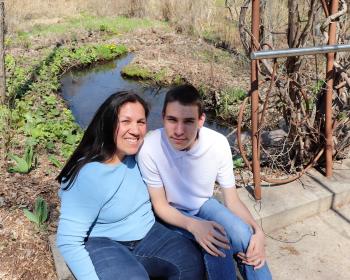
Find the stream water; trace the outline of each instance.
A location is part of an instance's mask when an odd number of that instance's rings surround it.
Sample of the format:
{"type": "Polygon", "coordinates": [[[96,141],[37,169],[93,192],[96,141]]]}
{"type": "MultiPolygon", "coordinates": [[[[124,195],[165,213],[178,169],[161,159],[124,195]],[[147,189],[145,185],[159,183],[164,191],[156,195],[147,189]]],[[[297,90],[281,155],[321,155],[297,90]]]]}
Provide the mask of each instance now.
{"type": "MultiPolygon", "coordinates": [[[[150,106],[150,113],[148,121],[148,126],[149,130],[153,130],[162,126],[162,122],[161,113],[164,99],[167,88],[153,88],[145,85],[141,82],[123,78],[120,73],[121,69],[133,60],[133,54],[130,54],[111,62],[94,66],[83,70],[68,72],[61,79],[61,94],[66,101],[74,116],[77,123],[83,128],[87,127],[98,107],[112,94],[117,91],[124,90],[131,90],[137,93],[145,99],[150,106]]],[[[208,116],[205,125],[227,136],[230,132],[229,128],[219,125],[208,116]]]]}

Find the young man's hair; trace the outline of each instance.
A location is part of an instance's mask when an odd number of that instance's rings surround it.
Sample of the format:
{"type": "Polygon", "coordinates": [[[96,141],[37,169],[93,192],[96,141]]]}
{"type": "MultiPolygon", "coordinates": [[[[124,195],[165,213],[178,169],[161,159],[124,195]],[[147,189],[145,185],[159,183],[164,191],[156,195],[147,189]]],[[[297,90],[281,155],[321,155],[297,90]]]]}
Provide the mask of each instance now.
{"type": "Polygon", "coordinates": [[[166,95],[164,102],[162,113],[165,115],[167,104],[173,102],[178,102],[182,105],[186,106],[190,106],[192,105],[197,106],[198,110],[198,114],[199,118],[204,112],[203,111],[203,107],[200,95],[197,89],[193,86],[189,84],[185,84],[183,85],[177,86],[169,90],[166,95]]]}

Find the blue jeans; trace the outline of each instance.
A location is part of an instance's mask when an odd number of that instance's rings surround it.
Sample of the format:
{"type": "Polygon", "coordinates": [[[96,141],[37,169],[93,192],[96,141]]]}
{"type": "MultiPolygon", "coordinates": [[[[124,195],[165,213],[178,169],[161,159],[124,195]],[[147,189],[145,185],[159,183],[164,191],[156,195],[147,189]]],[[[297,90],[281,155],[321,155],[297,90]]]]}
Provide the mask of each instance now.
{"type": "Polygon", "coordinates": [[[165,227],[156,221],[152,228],[142,240],[138,241],[119,242],[103,237],[93,237],[88,239],[85,243],[85,247],[89,254],[98,276],[102,280],[126,280],[124,279],[132,280],[151,279],[148,277],[163,277],[170,280],[191,280],[204,278],[204,266],[202,262],[202,257],[197,247],[189,240],[165,227]]]}
{"type": "MultiPolygon", "coordinates": [[[[226,258],[230,258],[232,264],[232,255],[234,256],[239,252],[246,252],[252,235],[252,228],[240,218],[234,214],[222,204],[213,198],[209,198],[201,207],[195,216],[203,219],[217,222],[225,228],[226,233],[229,238],[231,247],[231,253],[226,252],[226,258]]],[[[254,279],[258,280],[267,280],[272,279],[272,277],[266,262],[262,268],[255,270],[253,266],[244,264],[236,257],[237,265],[243,277],[248,280],[254,279]]],[[[222,271],[231,272],[235,273],[234,265],[229,265],[230,261],[225,260],[221,260],[222,265],[218,265],[219,258],[213,257],[206,260],[207,269],[213,270],[207,273],[213,275],[222,274],[222,271]],[[216,259],[215,266],[210,263],[216,259]],[[208,266],[208,260],[209,262],[209,267],[208,266]]],[[[236,279],[232,276],[228,278],[223,279],[236,279]]],[[[215,279],[214,277],[209,279],[215,279]]]]}
{"type": "MultiPolygon", "coordinates": [[[[215,221],[224,227],[230,241],[231,249],[229,250],[220,249],[225,253],[226,257],[215,257],[203,250],[203,256],[207,272],[208,280],[236,280],[236,272],[232,257],[233,255],[241,274],[244,279],[249,280],[266,280],[273,279],[266,263],[262,268],[255,270],[253,266],[243,264],[240,259],[235,256],[239,252],[246,252],[252,235],[252,231],[251,227],[214,198],[210,198],[203,204],[196,215],[191,215],[185,211],[181,210],[182,213],[197,219],[201,219],[211,221],[215,221]]],[[[188,238],[194,239],[192,234],[182,229],[171,226],[169,227],[181,233],[188,238]]]]}

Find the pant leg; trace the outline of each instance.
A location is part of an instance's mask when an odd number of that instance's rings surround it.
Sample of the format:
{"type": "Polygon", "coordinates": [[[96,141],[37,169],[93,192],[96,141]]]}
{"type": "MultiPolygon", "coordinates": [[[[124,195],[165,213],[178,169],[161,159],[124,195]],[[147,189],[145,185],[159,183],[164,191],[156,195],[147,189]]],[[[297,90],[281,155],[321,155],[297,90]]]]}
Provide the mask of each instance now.
{"type": "MultiPolygon", "coordinates": [[[[203,258],[208,280],[237,280],[236,273],[236,269],[233,262],[232,257],[233,253],[232,250],[227,250],[222,248],[218,248],[225,253],[225,257],[219,257],[213,256],[205,251],[205,250],[201,248],[203,258]]],[[[184,229],[171,225],[165,224],[166,227],[177,232],[182,235],[188,239],[195,241],[194,236],[189,232],[184,229]]],[[[203,220],[202,218],[195,216],[191,215],[185,211],[181,211],[183,214],[199,220],[203,220]]]]}
{"type": "Polygon", "coordinates": [[[141,264],[127,247],[119,243],[108,238],[92,237],[87,240],[85,247],[89,254],[94,266],[99,279],[104,280],[126,280],[124,279],[133,280],[145,280],[149,279],[147,272],[141,264]]]}
{"type": "MultiPolygon", "coordinates": [[[[246,252],[252,235],[252,231],[251,227],[247,224],[240,218],[234,214],[222,204],[215,199],[212,198],[205,202],[202,206],[197,214],[201,218],[214,221],[220,224],[224,227],[227,234],[230,240],[232,250],[234,255],[240,252],[246,252]]],[[[243,263],[238,260],[237,263],[243,277],[248,280],[253,279],[257,279],[262,280],[273,279],[266,262],[261,269],[254,270],[253,266],[243,264],[243,263]]]]}
{"type": "Polygon", "coordinates": [[[149,232],[135,248],[134,253],[136,257],[146,270],[151,277],[165,277],[170,280],[199,280],[204,279],[204,266],[200,252],[192,242],[175,232],[170,230],[160,223],[156,222],[149,232]]]}

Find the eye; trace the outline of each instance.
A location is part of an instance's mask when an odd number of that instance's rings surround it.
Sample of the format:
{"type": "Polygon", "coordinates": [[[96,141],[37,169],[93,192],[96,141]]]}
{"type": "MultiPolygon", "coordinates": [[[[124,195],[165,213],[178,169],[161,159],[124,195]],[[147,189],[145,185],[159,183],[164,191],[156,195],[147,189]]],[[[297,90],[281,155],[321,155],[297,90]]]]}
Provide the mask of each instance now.
{"type": "Polygon", "coordinates": [[[137,122],[139,123],[137,124],[145,125],[146,123],[146,121],[145,120],[141,120],[137,122]]]}
{"type": "Polygon", "coordinates": [[[176,121],[176,119],[170,118],[168,118],[167,121],[171,123],[175,123],[176,121]]]}
{"type": "Polygon", "coordinates": [[[130,122],[130,120],[121,120],[120,122],[123,124],[129,124],[130,122]]]}
{"type": "Polygon", "coordinates": [[[185,120],[185,124],[193,124],[194,122],[194,120],[185,120]]]}

